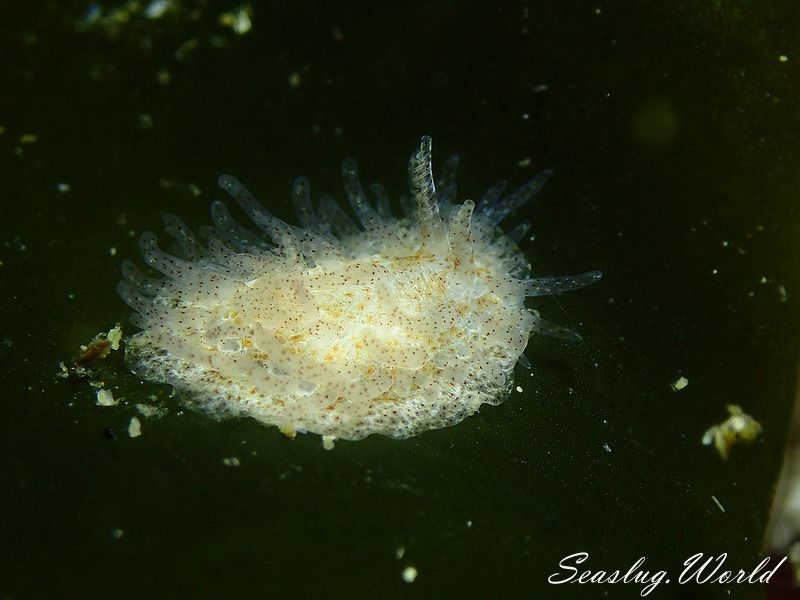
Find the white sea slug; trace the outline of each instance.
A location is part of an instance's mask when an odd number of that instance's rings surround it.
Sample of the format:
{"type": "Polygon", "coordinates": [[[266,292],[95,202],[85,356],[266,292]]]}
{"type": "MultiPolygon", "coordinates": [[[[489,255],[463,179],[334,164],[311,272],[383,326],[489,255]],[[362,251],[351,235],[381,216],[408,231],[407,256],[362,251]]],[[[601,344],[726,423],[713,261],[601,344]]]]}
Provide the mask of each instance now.
{"type": "Polygon", "coordinates": [[[212,226],[200,230],[208,245],[202,245],[182,221],[170,214],[164,215],[165,229],[175,241],[174,256],[160,249],[152,232],[142,234],[139,245],[146,264],[165,277],[149,278],[126,260],[118,293],[135,312],[132,320],[142,331],[127,340],[127,357],[132,370],[149,380],[171,384],[188,395],[191,403],[215,415],[251,416],[292,436],[297,432],[315,432],[329,444],[336,438],[356,440],[375,433],[400,438],[455,424],[476,412],[483,403],[498,405],[508,396],[517,360],[526,362],[523,353],[531,334],[546,328],[536,311],[525,307],[525,298],[578,289],[601,278],[598,271],[573,276],[528,278],[529,265],[516,245],[530,226],[524,222],[505,235],[498,224],[537,193],[551,173],[545,172],[505,196],[503,182],[492,186],[477,205],[471,200],[456,204],[455,175],[458,157],[449,158],[435,187],[431,167],[431,139],[425,136],[408,164],[412,200],[402,200],[398,217],[381,186],[371,185],[374,203],[367,198],[353,160],[343,162],[344,187],[356,221],[327,194],[312,204],[308,180],[302,176],[293,183],[292,196],[301,227],[289,225],[271,214],[234,178],[224,174],[218,181],[260,230],[257,234],[236,222],[221,201],[211,203],[212,226]]]}

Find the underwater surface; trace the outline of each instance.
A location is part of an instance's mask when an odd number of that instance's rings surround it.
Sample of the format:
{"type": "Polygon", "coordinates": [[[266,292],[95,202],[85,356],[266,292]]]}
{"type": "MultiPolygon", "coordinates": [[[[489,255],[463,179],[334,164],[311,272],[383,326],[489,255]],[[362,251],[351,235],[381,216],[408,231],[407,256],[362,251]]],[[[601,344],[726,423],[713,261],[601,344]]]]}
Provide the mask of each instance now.
{"type": "Polygon", "coordinates": [[[625,571],[641,556],[647,570],[670,573],[649,598],[764,598],[764,588],[747,584],[679,584],[676,577],[691,554],[727,555],[727,569],[755,568],[788,430],[799,354],[800,272],[797,249],[800,188],[800,7],[788,2],[452,2],[127,2],[20,2],[0,20],[0,386],[0,498],[0,598],[392,597],[637,598],[642,584],[548,584],[564,556],[587,551],[586,568],[625,571]],[[579,292],[528,300],[545,318],[581,334],[580,343],[535,335],[525,351],[532,368],[517,366],[510,398],[452,426],[400,441],[375,435],[325,451],[317,435],[286,436],[251,419],[217,420],[191,409],[168,386],[145,382],[125,368],[122,349],[93,365],[95,378],[62,377],[83,344],[120,323],[126,336],[136,332],[116,291],[122,259],[139,260],[137,238],[144,230],[162,231],[161,213],[176,213],[193,229],[210,222],[209,205],[225,195],[214,183],[222,172],[236,175],[273,214],[296,225],[289,191],[297,174],[341,199],[340,161],[353,156],[365,183],[380,181],[394,198],[407,192],[407,154],[425,133],[433,136],[435,168],[450,154],[460,154],[459,197],[476,199],[498,178],[516,187],[547,167],[555,171],[546,187],[505,228],[530,218],[536,238],[520,242],[536,276],[603,270],[603,280],[579,292]],[[733,447],[728,461],[701,442],[705,431],[727,418],[726,405],[737,404],[763,428],[755,443],[733,447]],[[119,404],[97,406],[99,379],[119,404]]]}

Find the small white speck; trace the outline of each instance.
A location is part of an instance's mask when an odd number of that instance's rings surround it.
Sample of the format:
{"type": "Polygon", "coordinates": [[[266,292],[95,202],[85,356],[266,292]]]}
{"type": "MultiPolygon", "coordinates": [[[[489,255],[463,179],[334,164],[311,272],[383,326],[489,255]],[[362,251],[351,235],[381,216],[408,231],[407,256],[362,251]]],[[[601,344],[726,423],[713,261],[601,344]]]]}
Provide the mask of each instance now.
{"type": "Polygon", "coordinates": [[[716,268],[715,268],[711,270],[711,272],[713,275],[717,275],[719,272],[720,271],[716,268]]]}
{"type": "Polygon", "coordinates": [[[714,502],[720,510],[722,513],[726,512],[725,508],[723,506],[719,501],[713,494],[711,497],[714,502]]]}
{"type": "Polygon", "coordinates": [[[295,88],[299,87],[302,81],[302,77],[300,73],[296,72],[292,72],[288,78],[288,82],[290,87],[295,88]]]}
{"type": "Polygon", "coordinates": [[[137,116],[137,121],[138,127],[143,130],[150,129],[154,126],[152,116],[148,113],[143,113],[137,116]]]}
{"type": "Polygon", "coordinates": [[[117,540],[121,539],[124,535],[124,530],[123,530],[119,528],[115,528],[111,530],[111,535],[113,539],[117,540]]]}
{"type": "Polygon", "coordinates": [[[128,433],[131,438],[135,438],[140,436],[142,432],[141,431],[141,423],[139,419],[135,416],[131,418],[128,428],[128,433]]]}
{"type": "Polygon", "coordinates": [[[336,436],[327,435],[323,435],[322,438],[323,448],[326,450],[332,450],[335,444],[336,436]]]}
{"type": "Polygon", "coordinates": [[[685,377],[681,376],[680,378],[671,384],[671,386],[674,391],[678,391],[682,390],[688,386],[689,380],[685,377]]]}
{"type": "Polygon", "coordinates": [[[612,451],[610,446],[608,443],[604,443],[603,442],[602,447],[606,452],[611,453],[612,451]]]}
{"type": "Polygon", "coordinates": [[[517,392],[521,393],[523,392],[523,388],[520,386],[516,386],[516,390],[517,392]]]}
{"type": "Polygon", "coordinates": [[[787,55],[783,54],[782,54],[778,56],[778,58],[779,62],[784,63],[788,62],[789,59],[787,55]]]}
{"type": "Polygon", "coordinates": [[[229,457],[223,458],[223,464],[226,466],[232,467],[236,467],[240,466],[240,460],[235,456],[231,456],[233,457],[229,457]]]}
{"type": "Polygon", "coordinates": [[[71,190],[71,186],[67,183],[58,183],[56,187],[57,191],[61,193],[67,193],[71,190]]]}
{"type": "Polygon", "coordinates": [[[117,254],[117,250],[116,247],[110,247],[109,250],[109,254],[110,256],[114,256],[117,254]]]}
{"type": "Polygon", "coordinates": [[[396,549],[395,554],[395,559],[400,560],[404,557],[405,553],[405,547],[401,546],[396,549]]]}
{"type": "Polygon", "coordinates": [[[418,573],[417,569],[412,566],[408,566],[403,570],[402,575],[403,580],[407,583],[413,583],[417,577],[418,573]]]}
{"type": "Polygon", "coordinates": [[[467,528],[471,528],[472,524],[473,524],[471,520],[467,520],[465,524],[465,525],[467,528]]]}

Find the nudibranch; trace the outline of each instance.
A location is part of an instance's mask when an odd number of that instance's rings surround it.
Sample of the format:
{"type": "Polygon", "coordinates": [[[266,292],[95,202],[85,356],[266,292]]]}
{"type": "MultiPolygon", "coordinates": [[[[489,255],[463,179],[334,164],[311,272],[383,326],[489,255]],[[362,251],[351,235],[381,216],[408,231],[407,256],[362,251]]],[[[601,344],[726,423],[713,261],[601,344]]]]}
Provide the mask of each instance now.
{"type": "Polygon", "coordinates": [[[140,247],[145,263],[162,277],[145,276],[130,260],[123,263],[118,293],[135,312],[131,320],[141,331],[127,339],[126,358],[132,370],[147,380],[171,384],[191,399],[191,404],[217,416],[249,416],[293,436],[297,431],[321,434],[328,447],[336,439],[358,440],[374,433],[401,439],[458,423],[486,404],[499,405],[509,394],[516,362],[527,362],[523,354],[530,336],[547,328],[536,311],[525,306],[526,297],[549,295],[583,287],[600,279],[600,271],[557,277],[529,277],[530,267],[517,245],[530,226],[524,221],[505,234],[498,225],[539,191],[551,173],[547,170],[508,194],[503,181],[490,187],[478,203],[456,201],[457,156],[446,160],[440,179],[433,181],[430,137],[425,136],[409,161],[410,197],[393,206],[383,187],[370,185],[371,201],[361,184],[354,160],[343,161],[342,174],[351,214],[327,194],[312,202],[308,179],[299,176],[292,186],[292,199],[301,226],[289,225],[269,212],[237,179],[224,174],[218,183],[236,201],[258,232],[239,224],[221,201],[211,203],[212,225],[200,229],[204,244],[173,214],[164,214],[165,231],[175,240],[170,254],[160,248],[152,231],[141,234],[140,247]]]}

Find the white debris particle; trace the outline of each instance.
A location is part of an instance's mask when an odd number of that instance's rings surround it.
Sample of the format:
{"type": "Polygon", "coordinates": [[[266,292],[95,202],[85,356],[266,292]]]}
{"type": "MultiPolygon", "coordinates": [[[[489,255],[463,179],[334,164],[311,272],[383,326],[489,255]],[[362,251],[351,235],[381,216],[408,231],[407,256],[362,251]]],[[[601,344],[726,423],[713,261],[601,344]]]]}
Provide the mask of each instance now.
{"type": "Polygon", "coordinates": [[[113,539],[117,540],[121,539],[124,535],[124,530],[123,530],[119,528],[113,528],[111,531],[111,535],[113,539]]]}
{"type": "Polygon", "coordinates": [[[530,165],[532,161],[530,157],[526,157],[524,158],[519,160],[517,164],[521,168],[526,168],[530,165]]]}
{"type": "Polygon", "coordinates": [[[470,529],[473,523],[471,520],[467,520],[465,524],[465,526],[470,529]]]}
{"type": "Polygon", "coordinates": [[[56,187],[57,191],[61,193],[67,193],[71,190],[71,186],[67,183],[58,183],[56,187]]]}
{"type": "Polygon", "coordinates": [[[602,447],[606,452],[611,453],[612,451],[610,446],[608,443],[604,443],[603,442],[602,447]]]}
{"type": "Polygon", "coordinates": [[[400,560],[404,557],[405,553],[405,549],[406,550],[404,546],[401,546],[396,549],[395,554],[395,559],[400,560]]]}
{"type": "Polygon", "coordinates": [[[784,63],[788,62],[789,59],[787,55],[783,54],[782,54],[778,56],[778,58],[779,62],[784,63]]]}
{"type": "Polygon", "coordinates": [[[726,512],[725,508],[724,507],[714,495],[710,496],[714,502],[720,510],[722,513],[726,512]]]}
{"type": "Polygon", "coordinates": [[[408,566],[403,570],[402,575],[403,580],[407,583],[413,583],[417,577],[418,573],[417,569],[412,566],[408,566]]]}
{"type": "Polygon", "coordinates": [[[671,384],[673,391],[680,391],[687,387],[689,383],[689,381],[686,377],[682,376],[680,378],[671,384]]]}
{"type": "Polygon", "coordinates": [[[117,251],[116,247],[110,247],[109,250],[109,255],[111,256],[115,256],[117,252],[117,251]]]}
{"type": "Polygon", "coordinates": [[[145,12],[145,16],[150,19],[157,19],[164,15],[170,7],[170,0],[154,0],[146,7],[145,12]]]}
{"type": "Polygon", "coordinates": [[[161,417],[167,412],[165,408],[141,403],[137,403],[135,406],[137,410],[142,416],[146,418],[157,417],[161,417]]]}
{"type": "Polygon", "coordinates": [[[29,134],[24,134],[20,136],[19,141],[22,144],[30,144],[38,142],[38,137],[36,134],[32,134],[28,133],[29,134]]]}
{"type": "Polygon", "coordinates": [[[225,466],[234,467],[239,467],[240,465],[240,460],[235,456],[231,456],[233,457],[229,457],[223,458],[223,461],[222,461],[225,466]]]}
{"type": "MultiPolygon", "coordinates": [[[[201,43],[195,38],[190,38],[182,43],[180,47],[175,51],[174,56],[176,60],[181,61],[185,60],[188,54],[197,48],[201,43]]],[[[214,44],[213,37],[212,39],[212,44],[214,44]]]]}
{"type": "Polygon", "coordinates": [[[133,416],[130,421],[128,428],[128,433],[131,438],[135,438],[141,436],[141,425],[140,421],[137,417],[133,416]]]}
{"type": "Polygon", "coordinates": [[[115,351],[119,349],[122,336],[122,330],[121,326],[118,322],[115,327],[110,330],[106,335],[106,339],[109,341],[111,349],[115,351]]]}
{"type": "Polygon", "coordinates": [[[782,285],[778,285],[777,289],[779,297],[780,302],[786,302],[788,298],[788,294],[786,288],[782,285]]]}
{"type": "Polygon", "coordinates": [[[334,447],[336,436],[330,435],[323,435],[322,438],[323,448],[326,450],[332,450],[334,447]]]}
{"type": "Polygon", "coordinates": [[[99,406],[109,407],[110,406],[114,406],[118,404],[118,400],[114,399],[112,391],[107,389],[98,389],[96,396],[97,396],[96,403],[99,406]]]}
{"type": "Polygon", "coordinates": [[[149,113],[143,113],[137,116],[137,122],[138,128],[142,130],[151,129],[154,125],[152,117],[149,113]]]}
{"type": "Polygon", "coordinates": [[[516,390],[517,392],[521,393],[523,392],[523,388],[520,386],[516,386],[516,390]]]}
{"type": "Polygon", "coordinates": [[[737,444],[754,441],[762,432],[762,428],[759,422],[743,411],[739,405],[726,405],[729,416],[725,421],[709,428],[704,434],[701,442],[705,445],[713,444],[722,459],[727,460],[732,447],[737,444]]]}
{"type": "Polygon", "coordinates": [[[243,35],[250,31],[252,24],[248,8],[240,8],[236,14],[236,20],[232,28],[234,32],[240,35],[243,35]]]}
{"type": "Polygon", "coordinates": [[[252,27],[252,22],[250,16],[249,8],[246,6],[224,13],[219,16],[219,23],[223,26],[228,27],[234,31],[237,35],[243,35],[250,31],[252,27]]]}

